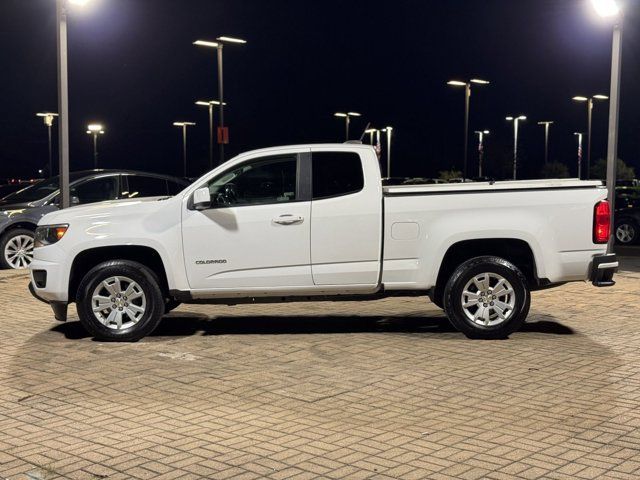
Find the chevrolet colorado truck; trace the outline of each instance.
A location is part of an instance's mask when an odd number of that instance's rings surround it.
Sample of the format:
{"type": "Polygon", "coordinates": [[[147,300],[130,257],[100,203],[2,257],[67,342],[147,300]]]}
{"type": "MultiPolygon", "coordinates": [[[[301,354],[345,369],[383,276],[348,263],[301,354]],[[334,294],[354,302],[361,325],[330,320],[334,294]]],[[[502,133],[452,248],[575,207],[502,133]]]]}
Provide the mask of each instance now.
{"type": "Polygon", "coordinates": [[[75,302],[81,324],[98,339],[134,341],[152,332],[164,314],[182,303],[228,304],[299,301],[374,300],[389,296],[424,296],[443,309],[454,326],[470,338],[503,338],[520,328],[530,308],[530,292],[574,281],[590,281],[596,286],[611,286],[618,265],[615,255],[606,253],[611,221],[605,190],[600,181],[554,180],[418,185],[383,186],[377,157],[373,147],[357,144],[328,144],[269,148],[244,153],[212,170],[174,197],[117,201],[70,208],[44,215],[36,229],[30,288],[33,295],[51,305],[57,320],[66,321],[68,303],[75,302]]]}

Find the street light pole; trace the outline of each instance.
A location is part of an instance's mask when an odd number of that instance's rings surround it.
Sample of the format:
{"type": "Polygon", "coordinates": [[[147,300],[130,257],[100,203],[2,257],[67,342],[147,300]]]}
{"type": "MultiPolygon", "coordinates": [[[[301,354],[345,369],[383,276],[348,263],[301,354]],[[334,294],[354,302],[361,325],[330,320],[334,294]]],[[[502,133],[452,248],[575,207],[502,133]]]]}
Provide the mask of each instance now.
{"type": "Polygon", "coordinates": [[[219,113],[219,128],[222,133],[223,138],[219,138],[219,145],[220,163],[224,163],[225,159],[224,152],[225,137],[224,133],[225,129],[224,116],[224,84],[223,61],[223,49],[225,43],[246,44],[245,40],[238,38],[226,36],[217,37],[216,42],[203,40],[198,40],[193,43],[195,45],[213,48],[216,48],[217,52],[218,86],[218,95],[220,104],[219,113]]]}
{"type": "Polygon", "coordinates": [[[471,79],[470,81],[466,82],[455,80],[451,80],[446,84],[456,87],[465,87],[465,107],[464,130],[464,137],[463,168],[463,178],[467,178],[468,148],[470,108],[471,86],[472,83],[482,85],[486,85],[490,83],[489,81],[478,79],[471,79]]]}
{"type": "Polygon", "coordinates": [[[214,158],[213,152],[214,134],[214,105],[222,106],[220,101],[212,100],[206,101],[200,100],[195,102],[196,105],[208,107],[209,121],[209,170],[213,170],[214,158]]]}
{"type": "Polygon", "coordinates": [[[518,133],[519,121],[523,121],[527,119],[527,116],[521,115],[517,117],[511,117],[513,116],[506,117],[506,121],[512,121],[514,125],[514,140],[513,161],[513,180],[517,180],[517,171],[518,149],[518,133]]]}
{"type": "Polygon", "coordinates": [[[68,75],[67,34],[67,4],[66,0],[57,0],[56,4],[57,26],[57,63],[58,85],[58,111],[60,116],[59,129],[59,159],[60,181],[60,193],[59,208],[63,209],[70,207],[69,188],[69,142],[68,103],[68,75]]]}
{"type": "Polygon", "coordinates": [[[350,119],[352,117],[360,117],[361,115],[360,113],[356,112],[337,112],[333,114],[335,115],[333,116],[343,118],[345,119],[345,141],[349,141],[350,119]]]}
{"type": "Polygon", "coordinates": [[[589,97],[579,96],[572,97],[574,101],[582,102],[586,102],[587,106],[587,118],[588,122],[587,129],[587,179],[590,179],[591,159],[592,131],[592,122],[593,116],[594,100],[606,100],[610,98],[605,95],[600,94],[589,97]]]}
{"type": "Polygon", "coordinates": [[[477,134],[479,139],[478,148],[478,159],[479,161],[478,176],[481,177],[483,176],[483,172],[484,150],[484,136],[490,134],[489,130],[482,131],[475,131],[475,134],[477,134]]]}
{"type": "Polygon", "coordinates": [[[44,123],[47,128],[48,132],[48,152],[49,172],[49,176],[53,176],[53,166],[52,143],[52,127],[54,122],[54,118],[58,116],[58,113],[45,112],[41,112],[36,114],[36,116],[43,118],[44,123]]]}
{"type": "Polygon", "coordinates": [[[194,126],[197,124],[193,122],[174,122],[173,125],[177,127],[182,127],[182,139],[183,161],[183,175],[186,179],[187,175],[187,128],[190,126],[194,126]]]}
{"type": "Polygon", "coordinates": [[[544,162],[545,166],[548,162],[549,144],[549,134],[550,126],[555,122],[551,121],[541,121],[543,122],[538,122],[538,125],[542,125],[544,126],[545,136],[545,143],[544,162]]]}
{"type": "Polygon", "coordinates": [[[393,127],[389,126],[388,126],[381,130],[386,133],[387,149],[387,177],[391,177],[391,144],[393,127]]]}
{"type": "MultiPolygon", "coordinates": [[[[223,84],[224,80],[223,69],[223,43],[219,43],[217,50],[218,83],[218,93],[219,101],[221,102],[219,110],[219,127],[223,130],[225,126],[224,119],[224,89],[223,84]]],[[[220,162],[224,164],[224,139],[219,139],[219,150],[220,162]]],[[[186,135],[186,128],[185,130],[185,137],[186,135]]]]}
{"type": "MultiPolygon", "coordinates": [[[[617,158],[620,93],[621,73],[623,18],[621,14],[618,21],[614,26],[612,42],[612,60],[611,77],[609,122],[608,137],[607,160],[607,175],[606,180],[608,192],[608,200],[611,212],[615,212],[615,192],[617,177],[617,158]]],[[[613,252],[615,237],[615,229],[614,216],[612,213],[610,230],[611,234],[607,247],[608,254],[613,252]]]]}
{"type": "Polygon", "coordinates": [[[105,133],[102,125],[98,124],[89,124],[86,133],[93,136],[93,147],[94,165],[94,169],[98,169],[98,154],[97,141],[98,135],[101,135],[105,133]]]}
{"type": "Polygon", "coordinates": [[[578,170],[577,169],[578,175],[577,174],[579,180],[581,177],[581,168],[583,152],[583,133],[581,132],[577,132],[573,134],[578,137],[578,170]]]}

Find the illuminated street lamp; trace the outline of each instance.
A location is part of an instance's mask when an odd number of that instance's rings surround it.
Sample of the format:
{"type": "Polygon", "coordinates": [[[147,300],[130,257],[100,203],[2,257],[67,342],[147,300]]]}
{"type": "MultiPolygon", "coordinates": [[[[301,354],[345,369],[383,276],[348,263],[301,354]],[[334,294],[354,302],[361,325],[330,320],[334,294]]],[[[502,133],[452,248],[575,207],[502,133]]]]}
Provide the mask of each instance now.
{"type": "Polygon", "coordinates": [[[582,178],[581,177],[581,168],[583,152],[583,135],[585,135],[581,132],[576,132],[573,134],[577,137],[578,141],[578,157],[577,155],[578,163],[578,169],[577,167],[578,175],[578,179],[582,178]]]}
{"type": "Polygon", "coordinates": [[[45,112],[41,112],[36,114],[36,116],[43,118],[44,123],[47,128],[48,132],[48,149],[49,171],[49,175],[53,177],[53,168],[52,145],[52,127],[54,122],[54,118],[58,116],[58,113],[45,112]]]}
{"type": "Polygon", "coordinates": [[[586,102],[587,106],[588,116],[587,141],[587,179],[591,178],[590,177],[591,160],[592,128],[592,120],[593,116],[594,100],[606,100],[609,98],[607,96],[600,94],[591,97],[577,96],[573,97],[573,100],[579,102],[586,102]]]}
{"type": "Polygon", "coordinates": [[[174,122],[173,125],[177,127],[182,127],[183,161],[183,175],[186,179],[187,175],[187,128],[191,126],[195,126],[197,123],[191,122],[181,121],[183,122],[174,122]]]}
{"type": "Polygon", "coordinates": [[[514,138],[513,161],[513,180],[517,180],[517,171],[518,149],[518,129],[520,121],[525,121],[528,117],[521,115],[517,117],[510,116],[505,118],[508,121],[513,122],[514,128],[514,138]]]}
{"type": "Polygon", "coordinates": [[[391,146],[393,127],[389,126],[388,126],[381,130],[381,131],[386,133],[387,149],[387,177],[391,178],[391,146]]]}
{"type": "Polygon", "coordinates": [[[237,44],[247,44],[246,40],[228,36],[219,36],[216,41],[200,40],[196,40],[193,45],[210,48],[215,48],[217,52],[218,82],[218,93],[220,105],[219,112],[219,131],[221,132],[218,137],[220,156],[220,163],[224,163],[224,145],[227,141],[228,136],[226,133],[226,128],[224,122],[224,85],[223,81],[224,77],[223,72],[223,48],[226,43],[237,44]]]}
{"type": "Polygon", "coordinates": [[[374,133],[379,132],[379,130],[375,128],[370,128],[366,130],[365,129],[365,133],[369,134],[370,138],[370,143],[371,145],[375,144],[373,142],[374,133]]]}
{"type": "Polygon", "coordinates": [[[447,85],[455,87],[465,87],[465,108],[464,129],[464,133],[463,178],[467,178],[467,170],[468,148],[469,126],[470,107],[471,87],[472,84],[481,85],[487,85],[491,82],[485,80],[477,79],[472,79],[466,82],[457,80],[451,80],[447,82],[447,85]]]}
{"type": "Polygon", "coordinates": [[[59,152],[60,196],[59,208],[66,208],[70,206],[69,189],[69,159],[68,86],[68,62],[67,39],[67,11],[68,3],[79,5],[85,5],[90,0],[56,0],[57,52],[58,89],[59,135],[59,152]]]}
{"type": "Polygon", "coordinates": [[[549,142],[549,132],[550,126],[555,122],[551,121],[542,121],[537,123],[540,125],[544,126],[545,136],[545,149],[544,160],[545,166],[548,162],[549,142]]]}
{"type": "MultiPolygon", "coordinates": [[[[600,17],[614,20],[613,21],[612,57],[610,97],[607,157],[607,171],[606,180],[608,192],[608,200],[611,212],[615,212],[615,190],[617,175],[618,124],[619,120],[620,87],[622,52],[622,45],[623,13],[616,0],[591,0],[592,5],[600,17]]],[[[608,253],[613,253],[614,237],[612,233],[607,246],[608,253]]],[[[614,215],[611,215],[610,232],[614,233],[614,215]]]]}
{"type": "Polygon", "coordinates": [[[478,136],[478,159],[479,161],[478,176],[481,177],[483,176],[483,172],[484,150],[484,136],[490,134],[490,130],[485,130],[481,131],[477,131],[473,132],[478,136]]]}
{"type": "Polygon", "coordinates": [[[220,105],[220,102],[216,100],[211,100],[207,101],[199,100],[194,103],[199,106],[204,106],[208,107],[209,119],[209,170],[213,170],[213,150],[214,126],[213,113],[214,105],[220,105]]]}
{"type": "Polygon", "coordinates": [[[100,124],[91,124],[87,126],[86,134],[92,135],[93,139],[93,145],[94,165],[94,169],[98,169],[98,158],[97,139],[99,135],[103,135],[105,132],[103,126],[100,124]]]}
{"type": "Polygon", "coordinates": [[[333,114],[335,115],[333,116],[343,118],[345,119],[345,130],[346,132],[345,141],[349,141],[349,136],[350,118],[353,117],[360,117],[361,115],[360,113],[354,112],[349,112],[345,113],[341,112],[337,112],[333,114]]]}

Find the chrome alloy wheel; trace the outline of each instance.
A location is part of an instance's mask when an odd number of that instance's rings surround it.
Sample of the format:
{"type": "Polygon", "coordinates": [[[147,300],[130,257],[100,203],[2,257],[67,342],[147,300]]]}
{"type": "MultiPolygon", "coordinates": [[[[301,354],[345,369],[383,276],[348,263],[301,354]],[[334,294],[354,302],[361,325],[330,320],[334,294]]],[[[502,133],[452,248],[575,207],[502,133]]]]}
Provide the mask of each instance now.
{"type": "Polygon", "coordinates": [[[628,223],[625,223],[618,226],[616,230],[616,237],[620,243],[627,244],[631,242],[636,237],[636,232],[634,226],[628,223]]]}
{"type": "Polygon", "coordinates": [[[144,315],[146,308],[146,296],[140,285],[128,277],[120,276],[113,276],[102,281],[94,290],[92,297],[92,309],[97,320],[108,328],[116,330],[126,329],[136,324],[144,315]]]}
{"type": "Polygon", "coordinates": [[[19,269],[28,268],[33,259],[34,241],[32,236],[21,234],[10,238],[6,244],[3,254],[6,261],[13,269],[19,269]]]}
{"type": "Polygon", "coordinates": [[[513,287],[505,278],[498,274],[489,272],[476,275],[464,286],[461,300],[464,313],[472,322],[484,326],[496,326],[508,320],[514,313],[516,299],[513,287]]]}

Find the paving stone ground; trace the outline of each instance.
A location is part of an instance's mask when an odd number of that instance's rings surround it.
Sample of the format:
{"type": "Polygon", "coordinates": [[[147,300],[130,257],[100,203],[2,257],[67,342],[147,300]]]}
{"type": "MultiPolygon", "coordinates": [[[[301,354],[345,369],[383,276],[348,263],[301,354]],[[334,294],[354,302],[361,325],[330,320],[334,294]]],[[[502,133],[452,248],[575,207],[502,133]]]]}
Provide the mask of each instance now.
{"type": "Polygon", "coordinates": [[[85,335],[72,309],[69,323],[55,323],[49,308],[26,294],[26,275],[0,271],[0,478],[15,479],[260,479],[377,479],[640,478],[640,262],[627,262],[613,289],[599,289],[580,283],[534,293],[530,319],[524,330],[503,341],[470,341],[450,328],[442,312],[420,297],[357,303],[321,303],[227,307],[186,305],[164,319],[155,334],[136,344],[99,343],[85,335]]]}

